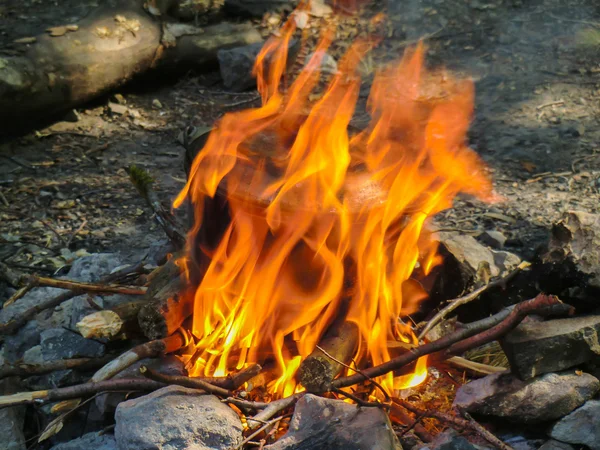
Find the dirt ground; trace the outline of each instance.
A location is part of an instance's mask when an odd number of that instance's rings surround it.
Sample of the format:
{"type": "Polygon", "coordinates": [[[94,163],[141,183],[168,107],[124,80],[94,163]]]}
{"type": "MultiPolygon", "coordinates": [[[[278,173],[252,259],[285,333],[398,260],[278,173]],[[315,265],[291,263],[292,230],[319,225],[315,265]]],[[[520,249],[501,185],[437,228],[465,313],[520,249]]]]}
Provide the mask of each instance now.
{"type": "MultiPolygon", "coordinates": [[[[597,213],[600,187],[599,119],[600,75],[600,42],[593,30],[600,32],[600,7],[592,0],[422,0],[371,2],[359,19],[344,19],[338,30],[338,46],[330,52],[337,58],[353,37],[368,30],[368,17],[380,11],[387,12],[386,38],[365,64],[366,83],[361,100],[366,100],[370,76],[376,67],[401,55],[405,47],[425,37],[431,65],[444,65],[476,80],[476,112],[470,136],[472,145],[490,167],[497,192],[506,199],[492,206],[464,198],[438,217],[439,226],[477,235],[486,229],[504,232],[508,249],[530,259],[561,212],[574,209],[597,213]]],[[[52,272],[73,260],[76,251],[122,251],[134,257],[166,238],[130,182],[125,168],[133,164],[148,170],[155,179],[160,197],[168,204],[184,183],[183,152],[176,135],[189,124],[210,124],[227,111],[256,105],[254,93],[224,93],[218,72],[203,74],[189,74],[176,80],[154,76],[134,82],[120,91],[128,114],[111,113],[108,102],[117,102],[112,94],[48,124],[16,136],[0,127],[0,214],[0,260],[25,270],[52,272]]],[[[5,0],[0,5],[0,55],[19,52],[14,40],[43,32],[47,27],[76,22],[99,2],[62,0],[53,2],[5,0]]],[[[277,25],[276,14],[256,22],[265,36],[277,25]]],[[[356,122],[364,118],[364,111],[358,110],[356,122]]],[[[312,25],[316,37],[321,22],[312,25]]]]}

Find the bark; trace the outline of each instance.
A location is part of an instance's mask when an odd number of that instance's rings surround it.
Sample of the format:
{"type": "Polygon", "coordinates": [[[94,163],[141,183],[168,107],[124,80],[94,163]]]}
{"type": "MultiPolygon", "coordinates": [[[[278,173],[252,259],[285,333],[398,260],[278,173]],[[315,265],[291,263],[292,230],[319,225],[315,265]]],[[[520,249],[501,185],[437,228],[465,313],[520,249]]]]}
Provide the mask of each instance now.
{"type": "Polygon", "coordinates": [[[359,336],[358,328],[354,323],[346,322],[341,322],[331,327],[316,349],[301,363],[298,373],[298,381],[305,387],[308,392],[319,393],[327,391],[332,381],[342,370],[344,366],[340,362],[347,364],[355,353],[358,344],[359,336]]]}
{"type": "Polygon", "coordinates": [[[152,278],[146,296],[146,304],[139,310],[138,319],[140,327],[146,337],[153,340],[163,338],[174,333],[193,312],[193,296],[185,295],[186,284],[181,275],[179,267],[174,263],[179,256],[175,254],[152,278]]]}
{"type": "Polygon", "coordinates": [[[98,311],[82,318],[77,324],[77,328],[83,337],[88,338],[103,338],[114,339],[133,333],[140,332],[139,325],[137,318],[139,311],[147,302],[140,300],[119,305],[109,310],[98,311]]]}
{"type": "Polygon", "coordinates": [[[200,29],[190,25],[174,24],[164,24],[144,10],[142,0],[112,1],[105,3],[78,24],[78,30],[59,36],[39,35],[34,43],[30,44],[23,55],[12,57],[0,57],[0,123],[18,125],[25,121],[58,113],[82,104],[127,82],[136,76],[153,69],[186,70],[192,68],[203,69],[216,62],[216,54],[219,49],[250,44],[261,40],[260,34],[249,25],[225,23],[200,29]]]}

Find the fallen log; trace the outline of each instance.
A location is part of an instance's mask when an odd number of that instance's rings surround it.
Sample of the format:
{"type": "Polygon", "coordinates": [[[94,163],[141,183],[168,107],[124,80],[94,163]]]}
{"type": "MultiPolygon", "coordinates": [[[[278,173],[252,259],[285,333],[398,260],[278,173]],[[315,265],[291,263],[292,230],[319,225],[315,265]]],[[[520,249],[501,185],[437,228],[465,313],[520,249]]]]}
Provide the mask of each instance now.
{"type": "Polygon", "coordinates": [[[307,357],[302,362],[299,368],[297,377],[299,382],[305,387],[308,392],[317,393],[326,392],[332,381],[342,370],[347,362],[351,359],[355,352],[358,345],[359,335],[359,331],[357,325],[353,323],[344,321],[337,324],[332,325],[315,350],[307,357]]]}
{"type": "Polygon", "coordinates": [[[201,29],[187,24],[163,23],[144,10],[144,0],[112,1],[106,2],[79,23],[65,28],[65,34],[53,33],[37,36],[32,43],[15,45],[27,45],[23,55],[0,58],[0,123],[8,127],[68,110],[126,83],[134,77],[154,69],[175,70],[179,71],[194,68],[204,69],[216,61],[216,54],[219,49],[250,44],[262,40],[260,34],[248,24],[223,23],[201,29]]]}
{"type": "Polygon", "coordinates": [[[76,325],[77,328],[82,336],[89,339],[96,338],[102,338],[113,339],[133,333],[140,332],[137,318],[139,311],[146,303],[144,300],[139,300],[122,304],[108,310],[97,311],[82,318],[76,325]]]}
{"type": "Polygon", "coordinates": [[[153,340],[172,335],[193,312],[193,297],[185,294],[186,284],[181,275],[181,271],[176,262],[182,253],[177,253],[165,265],[158,269],[156,274],[150,274],[150,284],[145,298],[146,304],[139,310],[138,319],[140,328],[146,337],[153,340]]]}

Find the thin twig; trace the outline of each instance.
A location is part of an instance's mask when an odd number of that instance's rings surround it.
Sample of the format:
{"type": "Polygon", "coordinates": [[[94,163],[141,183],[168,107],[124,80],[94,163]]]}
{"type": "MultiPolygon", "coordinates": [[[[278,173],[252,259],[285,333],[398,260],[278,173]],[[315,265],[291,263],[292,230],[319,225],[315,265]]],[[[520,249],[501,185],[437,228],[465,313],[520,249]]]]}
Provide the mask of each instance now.
{"type": "Polygon", "coordinates": [[[378,402],[373,402],[365,401],[351,393],[338,388],[332,388],[332,392],[337,393],[335,394],[341,395],[350,399],[354,401],[358,406],[365,407],[372,407],[385,408],[390,407],[384,403],[378,402]]]}
{"type": "Polygon", "coordinates": [[[29,280],[35,286],[42,286],[66,289],[79,292],[90,292],[108,294],[141,295],[143,295],[147,292],[147,287],[131,286],[125,286],[98,284],[56,279],[32,275],[29,280]]]}
{"type": "Polygon", "coordinates": [[[264,431],[270,426],[282,420],[282,419],[290,416],[290,414],[286,414],[270,420],[264,424],[264,425],[254,432],[249,436],[236,448],[237,450],[241,449],[245,445],[250,442],[253,438],[257,436],[264,431]]]}
{"type": "Polygon", "coordinates": [[[64,239],[63,238],[53,226],[48,222],[44,220],[41,220],[41,223],[53,233],[58,239],[62,246],[66,248],[66,243],[64,239]]]}
{"type": "Polygon", "coordinates": [[[318,345],[315,347],[320,350],[326,356],[335,362],[353,371],[362,375],[382,392],[385,398],[384,402],[390,402],[390,396],[383,386],[379,383],[366,375],[360,369],[351,367],[350,365],[346,364],[335,357],[318,345]]]}
{"type": "Polygon", "coordinates": [[[561,100],[554,101],[539,105],[536,109],[539,111],[547,107],[560,105],[564,104],[564,100],[561,99],[561,100]]]}
{"type": "Polygon", "coordinates": [[[145,366],[141,366],[139,370],[142,375],[152,380],[161,382],[170,385],[177,385],[205,391],[205,392],[226,397],[233,395],[232,392],[217,386],[211,384],[199,378],[192,378],[184,376],[176,376],[166,375],[152,370],[145,366]]]}
{"type": "Polygon", "coordinates": [[[430,330],[443,320],[446,316],[459,307],[477,299],[480,295],[489,290],[494,288],[503,286],[520,272],[531,265],[527,262],[523,262],[516,268],[505,276],[491,282],[481,287],[466,295],[449,301],[449,304],[438,312],[426,325],[420,333],[418,337],[419,341],[422,341],[430,330]]]}
{"type": "Polygon", "coordinates": [[[454,366],[468,371],[474,373],[478,375],[487,375],[495,373],[502,372],[508,370],[505,367],[493,366],[468,360],[468,359],[456,356],[455,356],[448,359],[447,362],[454,366]]]}
{"type": "Polygon", "coordinates": [[[0,379],[13,376],[26,377],[24,376],[40,375],[60,370],[74,369],[81,370],[95,369],[104,365],[111,360],[113,356],[98,358],[77,358],[71,359],[50,361],[36,364],[17,363],[13,365],[6,364],[0,368],[0,379]]]}
{"type": "Polygon", "coordinates": [[[276,414],[285,409],[294,405],[305,393],[304,392],[300,393],[297,393],[285,398],[280,399],[272,402],[268,404],[268,406],[261,411],[252,418],[248,418],[247,422],[250,429],[253,429],[257,427],[263,422],[270,420],[276,414]]]}
{"type": "MultiPolygon", "coordinates": [[[[486,338],[494,337],[493,341],[498,338],[499,333],[506,333],[516,326],[529,314],[553,314],[570,312],[572,308],[562,303],[557,297],[540,294],[536,298],[519,303],[512,310],[506,309],[491,317],[466,325],[461,329],[447,335],[435,341],[419,346],[385,363],[363,370],[363,374],[357,374],[332,380],[331,387],[341,388],[351,386],[366,380],[365,375],[372,378],[387,374],[415,361],[420,357],[447,349],[451,350],[441,355],[446,358],[458,353],[457,349],[464,351],[472,347],[464,348],[463,342],[468,341],[469,346],[477,343],[469,338],[493,327],[493,332],[485,334],[486,338]],[[497,325],[502,325],[499,329],[497,325]]],[[[481,339],[476,346],[489,342],[481,339]]]]}
{"type": "Polygon", "coordinates": [[[80,226],[71,234],[66,243],[66,248],[68,248],[72,241],[78,233],[82,231],[82,230],[85,226],[87,224],[87,220],[84,219],[80,226]]]}
{"type": "Polygon", "coordinates": [[[504,450],[514,450],[513,448],[503,442],[479,424],[473,420],[471,421],[449,415],[440,411],[432,410],[424,410],[415,406],[410,403],[400,399],[392,398],[393,402],[405,408],[415,414],[435,418],[447,424],[463,429],[468,429],[476,433],[499,449],[504,450]]]}
{"type": "Polygon", "coordinates": [[[266,408],[269,404],[269,403],[253,401],[245,400],[239,398],[233,397],[229,397],[220,401],[223,403],[230,403],[241,408],[249,410],[262,410],[266,408]]]}

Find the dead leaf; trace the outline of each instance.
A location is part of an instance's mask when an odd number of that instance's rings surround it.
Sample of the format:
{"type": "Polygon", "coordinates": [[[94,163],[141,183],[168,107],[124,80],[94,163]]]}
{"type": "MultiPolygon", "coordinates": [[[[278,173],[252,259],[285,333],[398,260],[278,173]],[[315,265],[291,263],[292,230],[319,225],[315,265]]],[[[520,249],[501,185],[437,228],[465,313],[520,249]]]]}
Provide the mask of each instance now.
{"type": "Polygon", "coordinates": [[[49,424],[38,439],[38,442],[41,442],[53,436],[59,432],[63,427],[63,420],[62,422],[63,417],[62,416],[49,423],[49,424]]]}
{"type": "Polygon", "coordinates": [[[536,170],[537,166],[533,163],[529,161],[520,161],[521,166],[527,171],[527,172],[532,173],[536,170]]]}
{"type": "Polygon", "coordinates": [[[101,38],[109,37],[111,35],[111,31],[105,26],[103,27],[96,27],[96,34],[101,38]]]}
{"type": "Polygon", "coordinates": [[[46,31],[49,32],[50,36],[55,37],[59,37],[65,35],[68,31],[67,27],[65,26],[58,26],[56,27],[52,27],[47,29],[46,31]]]}
{"type": "Polygon", "coordinates": [[[17,39],[13,41],[13,43],[18,44],[31,44],[36,42],[37,41],[36,37],[25,37],[23,38],[17,39]]]}

